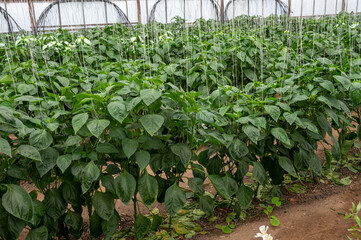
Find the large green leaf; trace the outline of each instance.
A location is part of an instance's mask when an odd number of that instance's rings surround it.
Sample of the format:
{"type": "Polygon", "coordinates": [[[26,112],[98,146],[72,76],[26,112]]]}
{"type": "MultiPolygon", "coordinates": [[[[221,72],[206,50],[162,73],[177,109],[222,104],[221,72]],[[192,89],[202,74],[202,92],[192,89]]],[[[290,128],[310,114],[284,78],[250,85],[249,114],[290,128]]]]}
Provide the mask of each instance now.
{"type": "Polygon", "coordinates": [[[244,125],[242,128],[243,132],[247,135],[252,142],[257,143],[257,141],[258,141],[260,137],[260,133],[259,129],[258,129],[255,127],[251,125],[244,125]]]}
{"type": "Polygon", "coordinates": [[[183,143],[178,143],[176,144],[171,146],[171,151],[180,158],[181,161],[184,167],[187,167],[188,164],[191,159],[192,155],[192,153],[188,145],[187,145],[183,143]]]}
{"type": "Polygon", "coordinates": [[[200,196],[199,201],[199,208],[205,213],[209,216],[213,216],[213,212],[215,205],[214,201],[210,196],[204,195],[206,196],[200,196]]]}
{"type": "Polygon", "coordinates": [[[118,229],[119,225],[120,217],[116,210],[114,213],[111,218],[107,221],[108,220],[102,220],[101,223],[101,227],[104,234],[104,239],[106,240],[110,240],[111,238],[114,234],[117,229],[118,229]]]}
{"type": "Polygon", "coordinates": [[[99,153],[119,153],[119,152],[113,144],[109,143],[99,143],[97,147],[96,146],[96,151],[99,153]]]}
{"type": "Polygon", "coordinates": [[[56,164],[62,172],[63,174],[66,170],[70,165],[72,161],[72,159],[71,155],[70,155],[66,154],[68,155],[63,155],[58,157],[56,163],[56,164]]]}
{"type": "Polygon", "coordinates": [[[138,185],[138,190],[143,202],[148,208],[152,206],[156,199],[158,194],[158,183],[155,177],[150,175],[146,172],[139,178],[138,185]]]}
{"type": "Polygon", "coordinates": [[[37,161],[42,161],[41,156],[39,152],[35,147],[28,145],[22,145],[17,148],[17,152],[21,155],[30,159],[37,161]]]}
{"type": "Polygon", "coordinates": [[[0,137],[0,152],[5,154],[9,156],[10,157],[12,156],[11,152],[11,148],[10,145],[7,140],[4,139],[0,137]]]}
{"type": "Polygon", "coordinates": [[[267,113],[271,116],[273,120],[277,122],[281,114],[280,108],[276,106],[269,105],[265,105],[267,106],[264,106],[266,113],[267,113]]]}
{"type": "Polygon", "coordinates": [[[42,162],[37,161],[36,163],[36,167],[40,175],[40,177],[42,177],[53,168],[55,167],[57,159],[58,159],[59,155],[58,151],[55,149],[50,147],[40,152],[42,162]]]}
{"type": "Polygon", "coordinates": [[[248,208],[246,207],[250,204],[253,197],[254,192],[253,191],[250,187],[248,187],[243,184],[239,187],[237,193],[236,193],[238,200],[240,204],[243,208],[248,208]]]}
{"type": "Polygon", "coordinates": [[[37,149],[42,150],[47,148],[52,144],[53,140],[52,136],[44,129],[42,130],[39,129],[32,132],[29,137],[29,144],[37,148],[37,149]]]}
{"type": "Polygon", "coordinates": [[[35,229],[31,229],[28,234],[26,238],[26,240],[47,240],[48,238],[48,230],[45,226],[41,226],[41,227],[35,229]]]}
{"type": "Polygon", "coordinates": [[[70,210],[68,210],[65,216],[65,220],[64,221],[66,225],[70,227],[74,231],[79,233],[82,232],[83,228],[83,220],[82,216],[78,213],[74,212],[70,210]]]}
{"type": "Polygon", "coordinates": [[[150,156],[149,152],[145,151],[138,151],[137,153],[136,151],[135,158],[136,156],[136,161],[140,169],[142,170],[149,164],[151,156],[150,156]]]}
{"type": "Polygon", "coordinates": [[[88,115],[87,113],[83,113],[75,115],[72,119],[72,126],[74,130],[75,133],[77,133],[84,125],[87,121],[89,116],[88,115]]]}
{"type": "Polygon", "coordinates": [[[271,134],[278,140],[287,145],[291,145],[290,139],[288,137],[287,133],[283,128],[277,127],[276,128],[272,128],[271,130],[271,134]]]}
{"type": "Polygon", "coordinates": [[[141,214],[140,214],[136,217],[134,225],[134,230],[136,234],[138,240],[139,239],[143,239],[143,238],[149,231],[149,229],[151,225],[151,220],[141,214]]]}
{"type": "Polygon", "coordinates": [[[164,117],[160,115],[152,114],[148,114],[150,115],[145,115],[140,118],[140,122],[146,131],[152,136],[160,129],[164,122],[164,117]]]}
{"type": "Polygon", "coordinates": [[[337,80],[335,81],[337,81],[342,84],[343,87],[347,90],[348,90],[351,84],[350,78],[349,80],[347,77],[334,75],[333,77],[337,80]]]}
{"type": "Polygon", "coordinates": [[[108,104],[107,108],[111,116],[120,123],[122,123],[127,116],[128,116],[128,112],[125,105],[122,101],[115,101],[108,104]]]}
{"type": "Polygon", "coordinates": [[[266,172],[261,163],[257,162],[254,162],[253,165],[253,170],[252,172],[254,177],[256,181],[262,185],[265,185],[267,182],[267,176],[266,172]]]}
{"type": "Polygon", "coordinates": [[[281,156],[278,158],[278,162],[281,167],[287,172],[292,175],[292,176],[297,177],[297,174],[292,162],[289,158],[281,156]]]}
{"type": "Polygon", "coordinates": [[[171,215],[169,216],[173,216],[183,207],[186,202],[186,196],[184,192],[179,188],[177,184],[174,184],[168,188],[165,193],[165,205],[167,212],[171,215]]]}
{"type": "Polygon", "coordinates": [[[158,99],[161,95],[161,92],[157,90],[153,89],[144,89],[140,91],[140,96],[144,103],[148,106],[158,99]]]}
{"type": "Polygon", "coordinates": [[[82,192],[83,194],[88,191],[91,186],[92,183],[97,180],[100,174],[100,169],[95,165],[93,161],[90,161],[85,167],[82,172],[81,179],[81,186],[82,192]]]}
{"type": "Polygon", "coordinates": [[[247,155],[249,151],[247,145],[243,142],[238,139],[234,139],[231,144],[229,148],[229,152],[232,158],[236,160],[241,160],[242,158],[243,157],[247,155]]]}
{"type": "Polygon", "coordinates": [[[110,123],[110,121],[105,119],[98,119],[96,120],[88,121],[87,126],[89,130],[92,134],[94,136],[98,138],[109,125],[110,123]]]}
{"type": "Polygon", "coordinates": [[[107,193],[96,191],[93,197],[93,205],[96,212],[101,218],[107,221],[109,221],[112,216],[113,216],[115,207],[114,200],[113,196],[109,193],[107,193]]]}
{"type": "Polygon", "coordinates": [[[44,203],[46,210],[47,215],[48,215],[54,219],[52,220],[56,220],[64,214],[67,208],[67,203],[65,202],[59,189],[50,189],[45,193],[44,202],[44,203]]]}
{"type": "Polygon", "coordinates": [[[122,143],[122,147],[123,151],[128,158],[129,158],[136,152],[139,145],[137,140],[133,139],[131,139],[125,138],[127,139],[123,139],[122,143]]]}
{"type": "Polygon", "coordinates": [[[5,208],[7,212],[16,217],[26,221],[31,221],[33,216],[33,205],[32,200],[28,193],[21,187],[17,185],[11,184],[7,184],[6,186],[7,190],[5,194],[2,196],[2,204],[4,208],[5,208]]]}
{"type": "Polygon", "coordinates": [[[125,171],[117,177],[114,182],[115,191],[118,198],[126,205],[128,205],[133,196],[134,196],[136,188],[136,181],[134,177],[126,171],[125,171]]]}
{"type": "Polygon", "coordinates": [[[237,182],[232,178],[228,176],[224,176],[222,177],[218,175],[208,175],[208,177],[212,184],[215,188],[221,197],[225,199],[230,199],[237,191],[238,185],[237,187],[237,182]]]}

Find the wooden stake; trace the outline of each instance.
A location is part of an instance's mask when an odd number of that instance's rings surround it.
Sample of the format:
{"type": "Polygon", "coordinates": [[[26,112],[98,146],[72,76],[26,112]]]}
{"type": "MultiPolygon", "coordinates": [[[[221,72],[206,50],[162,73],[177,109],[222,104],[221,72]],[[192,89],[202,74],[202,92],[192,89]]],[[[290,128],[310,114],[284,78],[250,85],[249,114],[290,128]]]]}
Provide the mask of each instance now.
{"type": "Polygon", "coordinates": [[[137,4],[138,16],[138,23],[141,23],[141,11],[140,0],[137,0],[137,4]]]}
{"type": "Polygon", "coordinates": [[[36,29],[35,22],[33,7],[32,2],[31,0],[28,0],[29,16],[30,16],[32,31],[35,35],[37,31],[36,29]]]}

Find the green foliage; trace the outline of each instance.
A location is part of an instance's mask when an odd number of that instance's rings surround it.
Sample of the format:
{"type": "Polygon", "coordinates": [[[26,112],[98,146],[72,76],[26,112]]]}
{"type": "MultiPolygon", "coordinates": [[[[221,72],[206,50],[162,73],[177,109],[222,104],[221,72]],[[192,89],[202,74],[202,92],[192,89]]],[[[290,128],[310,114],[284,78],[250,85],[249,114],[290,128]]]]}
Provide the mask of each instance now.
{"type": "MultiPolygon", "coordinates": [[[[318,143],[331,144],[331,151],[325,152],[329,171],[334,171],[331,161],[341,168],[356,138],[361,139],[361,127],[354,131],[354,123],[361,121],[360,107],[361,102],[360,25],[351,28],[351,23],[360,21],[360,15],[342,15],[317,19],[304,19],[301,26],[299,19],[271,16],[260,21],[259,17],[239,17],[220,26],[218,22],[199,19],[194,25],[185,27],[180,19],[170,25],[152,24],[131,28],[116,26],[77,32],[61,30],[36,36],[24,35],[3,39],[0,49],[0,198],[0,238],[16,240],[24,227],[29,229],[28,239],[68,238],[69,233],[77,238],[82,230],[81,217],[83,207],[89,212],[91,236],[98,237],[103,233],[108,240],[117,229],[120,218],[113,206],[117,200],[129,205],[133,199],[136,221],[135,227],[138,238],[144,237],[150,225],[153,230],[159,226],[139,214],[138,204],[142,203],[149,208],[157,201],[165,204],[168,212],[174,219],[185,205],[188,197],[193,198],[205,215],[212,216],[216,200],[205,192],[203,184],[208,177],[220,197],[236,209],[247,209],[258,195],[255,188],[243,182],[245,175],[252,176],[257,185],[281,185],[286,173],[296,180],[310,170],[315,178],[322,174],[322,165],[315,152],[318,143]],[[45,197],[43,201],[36,200],[19,185],[24,180],[33,183],[45,197]],[[181,184],[185,171],[192,171],[193,176],[187,181],[192,193],[186,194],[181,184]],[[326,134],[331,137],[332,143],[326,142],[326,134]],[[332,136],[336,130],[339,137],[332,136]]],[[[190,238],[197,232],[198,226],[175,225],[178,233],[185,232],[190,238]]],[[[233,228],[230,220],[222,231],[228,232],[233,228]]],[[[339,184],[348,184],[350,179],[339,179],[339,184]]],[[[294,184],[293,191],[301,191],[294,184]]],[[[278,220],[272,217],[273,225],[278,220]]]]}

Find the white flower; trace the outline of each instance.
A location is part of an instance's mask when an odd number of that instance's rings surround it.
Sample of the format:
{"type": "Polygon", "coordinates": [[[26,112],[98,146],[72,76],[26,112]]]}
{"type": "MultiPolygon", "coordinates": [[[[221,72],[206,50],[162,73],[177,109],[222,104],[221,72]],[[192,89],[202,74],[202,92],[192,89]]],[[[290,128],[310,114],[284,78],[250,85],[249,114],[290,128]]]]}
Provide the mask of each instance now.
{"type": "Polygon", "coordinates": [[[260,233],[257,233],[255,236],[255,238],[257,238],[261,237],[262,239],[263,240],[273,240],[273,238],[269,233],[268,235],[267,231],[269,227],[264,225],[260,226],[259,229],[260,233]]]}

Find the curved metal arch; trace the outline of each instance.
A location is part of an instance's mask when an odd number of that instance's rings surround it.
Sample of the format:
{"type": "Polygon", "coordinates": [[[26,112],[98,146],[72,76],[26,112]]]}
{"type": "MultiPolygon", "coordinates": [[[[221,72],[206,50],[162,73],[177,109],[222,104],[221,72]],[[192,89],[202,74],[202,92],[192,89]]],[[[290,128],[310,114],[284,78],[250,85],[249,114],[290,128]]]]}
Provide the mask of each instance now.
{"type": "Polygon", "coordinates": [[[121,23],[129,27],[133,27],[132,26],[128,18],[124,12],[115,4],[112,2],[108,0],[62,0],[58,0],[52,3],[48,6],[46,8],[41,14],[39,18],[36,23],[36,28],[37,30],[41,28],[44,30],[45,24],[45,20],[49,12],[54,6],[62,3],[77,2],[104,2],[113,6],[116,10],[120,17],[122,21],[121,23]]]}
{"type": "MultiPolygon", "coordinates": [[[[274,0],[278,5],[280,8],[280,9],[283,14],[288,14],[288,8],[287,4],[286,4],[280,0],[274,0]]],[[[234,2],[238,0],[231,0],[226,4],[225,13],[225,19],[228,20],[229,20],[229,19],[227,14],[229,6],[234,2]]]]}
{"type": "MultiPolygon", "coordinates": [[[[148,21],[150,23],[154,21],[155,19],[155,13],[157,6],[161,1],[166,1],[164,0],[158,0],[153,6],[149,16],[148,21]]],[[[216,12],[216,20],[219,21],[220,21],[221,17],[220,16],[220,11],[219,9],[220,7],[217,2],[213,0],[209,0],[213,6],[216,12]]]]}
{"type": "Polygon", "coordinates": [[[14,29],[13,30],[13,26],[14,24],[18,31],[22,30],[21,29],[21,28],[17,23],[6,10],[1,7],[0,8],[0,15],[2,15],[7,23],[8,27],[8,32],[11,33],[12,33],[14,29]]]}

